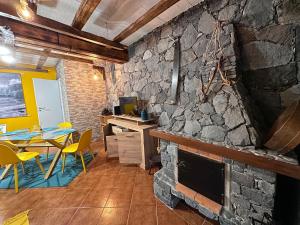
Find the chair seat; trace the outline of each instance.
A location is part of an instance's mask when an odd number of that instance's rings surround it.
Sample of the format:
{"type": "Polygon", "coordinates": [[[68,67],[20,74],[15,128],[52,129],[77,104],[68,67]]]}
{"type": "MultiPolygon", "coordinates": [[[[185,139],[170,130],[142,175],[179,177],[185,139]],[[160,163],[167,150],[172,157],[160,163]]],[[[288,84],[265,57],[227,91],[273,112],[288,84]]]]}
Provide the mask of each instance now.
{"type": "Polygon", "coordinates": [[[20,152],[22,153],[18,153],[16,154],[21,161],[26,161],[31,159],[34,158],[40,154],[37,152],[20,152]]]}
{"type": "Polygon", "coordinates": [[[63,149],[63,151],[61,152],[66,153],[73,153],[77,151],[78,147],[78,143],[73,143],[75,144],[72,144],[63,149]]]}

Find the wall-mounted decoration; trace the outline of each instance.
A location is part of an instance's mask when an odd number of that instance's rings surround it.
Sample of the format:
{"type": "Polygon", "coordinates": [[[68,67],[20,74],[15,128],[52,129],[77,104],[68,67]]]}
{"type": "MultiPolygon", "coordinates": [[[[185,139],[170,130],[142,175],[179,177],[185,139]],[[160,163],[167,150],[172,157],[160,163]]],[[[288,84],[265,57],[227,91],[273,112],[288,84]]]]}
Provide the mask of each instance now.
{"type": "Polygon", "coordinates": [[[26,116],[26,108],[25,104],[21,78],[20,74],[8,73],[0,73],[0,118],[21,117],[26,116]]]}
{"type": "Polygon", "coordinates": [[[177,91],[178,85],[179,72],[180,64],[180,43],[179,39],[176,39],[174,42],[174,55],[173,72],[172,76],[171,91],[171,95],[169,99],[169,103],[171,104],[175,104],[176,102],[177,91]]]}
{"type": "Polygon", "coordinates": [[[214,68],[212,72],[209,77],[208,82],[205,86],[202,75],[202,73],[200,77],[201,79],[201,89],[203,96],[202,102],[206,102],[208,99],[209,92],[211,91],[213,82],[216,78],[216,76],[218,73],[221,79],[221,84],[219,88],[216,92],[220,91],[224,85],[229,86],[230,86],[235,82],[227,76],[227,73],[224,68],[224,65],[226,58],[224,58],[223,49],[221,46],[221,40],[220,40],[222,28],[222,23],[218,22],[207,45],[206,50],[203,56],[203,63],[206,64],[208,60],[208,59],[216,61],[214,68]]]}
{"type": "Polygon", "coordinates": [[[115,84],[116,83],[115,70],[115,64],[111,64],[111,75],[112,83],[115,84]]]}

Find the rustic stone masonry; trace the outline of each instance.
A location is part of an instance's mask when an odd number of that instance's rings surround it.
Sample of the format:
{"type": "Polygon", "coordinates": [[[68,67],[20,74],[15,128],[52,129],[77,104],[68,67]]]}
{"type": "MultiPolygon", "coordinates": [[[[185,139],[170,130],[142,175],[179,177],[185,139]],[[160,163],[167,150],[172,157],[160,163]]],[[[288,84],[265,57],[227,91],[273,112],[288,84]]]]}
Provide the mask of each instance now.
{"type": "Polygon", "coordinates": [[[217,215],[203,206],[179,192],[175,190],[176,179],[177,155],[178,145],[164,141],[161,141],[161,156],[163,168],[155,174],[154,183],[154,192],[159,199],[171,208],[175,207],[179,200],[182,199],[189,205],[208,217],[212,219],[219,220],[221,224],[227,225],[232,224],[251,224],[252,218],[262,221],[264,214],[267,214],[272,217],[272,212],[274,205],[274,200],[276,176],[274,173],[263,170],[228,160],[225,162],[231,164],[231,178],[230,205],[229,209],[223,208],[221,215],[217,215]]]}
{"type": "MultiPolygon", "coordinates": [[[[106,65],[108,104],[113,105],[118,105],[118,95],[137,96],[142,99],[149,100],[149,111],[159,116],[160,125],[163,130],[177,134],[187,136],[218,145],[229,146],[250,149],[260,145],[264,134],[283,108],[288,104],[290,100],[300,98],[299,84],[300,48],[300,34],[299,23],[300,7],[298,1],[275,0],[208,0],[191,9],[150,33],[129,47],[130,61],[122,66],[116,67],[116,84],[111,83],[110,65],[106,65]],[[214,67],[215,61],[210,59],[204,64],[203,55],[217,21],[223,21],[224,27],[221,36],[221,44],[224,48],[224,55],[227,61],[224,68],[236,82],[232,87],[225,86],[219,91],[220,78],[215,82],[213,90],[209,95],[207,102],[203,102],[203,96],[201,92],[201,75],[205,84],[209,75],[209,71],[214,67]],[[174,50],[173,40],[180,36],[181,50],[181,62],[178,92],[178,100],[175,105],[167,104],[170,93],[174,50]]],[[[224,207],[220,216],[214,214],[204,207],[175,190],[177,154],[177,144],[161,141],[161,151],[163,168],[154,175],[154,190],[157,197],[170,207],[175,207],[180,198],[210,218],[217,219],[223,224],[250,224],[253,218],[260,220],[267,214],[272,217],[276,182],[276,174],[232,161],[226,160],[231,169],[229,207],[224,207]]]]}

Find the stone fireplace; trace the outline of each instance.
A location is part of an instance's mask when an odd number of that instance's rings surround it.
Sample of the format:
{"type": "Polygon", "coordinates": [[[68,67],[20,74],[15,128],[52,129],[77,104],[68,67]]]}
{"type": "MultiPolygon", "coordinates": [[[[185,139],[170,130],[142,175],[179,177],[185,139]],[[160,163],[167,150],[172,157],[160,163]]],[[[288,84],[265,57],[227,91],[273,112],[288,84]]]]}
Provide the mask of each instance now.
{"type": "MultiPolygon", "coordinates": [[[[108,102],[112,105],[118,105],[118,96],[136,96],[149,102],[148,111],[159,117],[160,130],[181,137],[186,137],[216,146],[221,146],[251,152],[262,145],[264,135],[289,99],[299,99],[300,36],[299,21],[299,10],[289,5],[294,1],[276,0],[238,0],[234,1],[224,0],[209,0],[201,3],[148,34],[129,47],[130,59],[128,63],[116,67],[116,82],[112,83],[108,64],[106,72],[108,102]],[[210,52],[214,49],[207,48],[218,22],[221,22],[220,43],[224,60],[223,69],[227,76],[233,81],[232,85],[223,85],[221,77],[216,75],[205,102],[201,88],[202,84],[207,84],[212,71],[215,67],[216,58],[205,56],[206,51],[210,52]],[[181,58],[177,100],[176,104],[170,104],[168,100],[171,92],[172,71],[174,59],[174,41],[178,37],[181,47],[180,52],[181,58]],[[287,9],[294,9],[290,13],[287,9]]],[[[163,167],[154,176],[154,193],[165,204],[173,208],[181,200],[208,217],[219,221],[225,225],[238,224],[251,224],[253,220],[260,221],[273,216],[277,178],[275,173],[223,157],[224,167],[224,203],[220,204],[208,198],[196,197],[199,193],[178,182],[178,151],[185,147],[170,141],[160,140],[160,149],[163,167]]],[[[210,160],[215,156],[208,156],[198,152],[203,157],[210,160]]],[[[198,147],[191,151],[202,151],[198,147]]]]}

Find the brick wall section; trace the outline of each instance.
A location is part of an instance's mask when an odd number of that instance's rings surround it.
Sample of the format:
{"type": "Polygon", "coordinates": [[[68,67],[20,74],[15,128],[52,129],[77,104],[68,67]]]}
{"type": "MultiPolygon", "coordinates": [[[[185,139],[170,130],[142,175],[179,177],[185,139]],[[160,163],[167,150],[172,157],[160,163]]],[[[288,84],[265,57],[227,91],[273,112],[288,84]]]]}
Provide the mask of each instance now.
{"type": "Polygon", "coordinates": [[[68,105],[70,120],[73,124],[74,128],[81,132],[89,128],[93,128],[93,139],[95,140],[100,138],[100,127],[99,116],[101,112],[106,105],[106,89],[105,82],[102,77],[98,70],[93,69],[93,65],[91,64],[84,63],[72,61],[63,61],[64,71],[64,75],[66,90],[68,105]],[[100,75],[98,80],[94,80],[93,77],[96,74],[100,75]]]}

